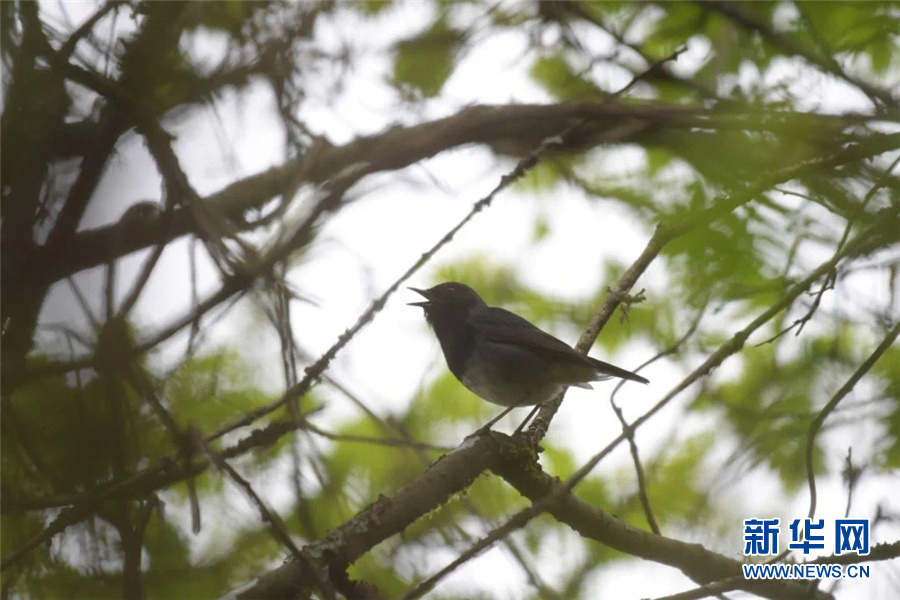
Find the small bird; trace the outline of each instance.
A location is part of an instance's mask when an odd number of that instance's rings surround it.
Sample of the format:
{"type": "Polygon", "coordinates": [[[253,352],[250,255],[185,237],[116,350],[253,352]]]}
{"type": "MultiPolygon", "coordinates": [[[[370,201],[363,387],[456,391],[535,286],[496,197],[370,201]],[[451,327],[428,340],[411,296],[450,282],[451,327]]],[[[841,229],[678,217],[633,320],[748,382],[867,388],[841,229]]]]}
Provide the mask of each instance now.
{"type": "Polygon", "coordinates": [[[446,282],[426,290],[411,288],[427,300],[409,304],[423,308],[426,320],[435,332],[450,370],[464,386],[483,399],[508,408],[478,431],[485,430],[515,407],[536,405],[551,399],[569,386],[592,389],[588,382],[616,377],[646,384],[648,379],[616,366],[578,353],[570,346],[519,316],[502,308],[488,306],[474,289],[460,282],[446,282]]]}

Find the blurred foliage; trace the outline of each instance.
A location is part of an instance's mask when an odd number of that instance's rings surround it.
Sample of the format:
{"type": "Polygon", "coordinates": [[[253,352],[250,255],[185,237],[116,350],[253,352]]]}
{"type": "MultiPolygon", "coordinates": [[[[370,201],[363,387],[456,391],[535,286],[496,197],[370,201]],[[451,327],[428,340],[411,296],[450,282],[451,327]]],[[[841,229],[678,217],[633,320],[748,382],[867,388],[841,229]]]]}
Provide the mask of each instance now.
{"type": "Polygon", "coordinates": [[[400,42],[396,45],[392,83],[401,88],[411,88],[426,98],[434,97],[440,92],[445,82],[453,72],[458,49],[464,41],[463,34],[450,28],[442,21],[437,21],[429,30],[415,37],[400,42]]]}
{"type": "Polygon", "coordinates": [[[584,79],[571,69],[562,55],[552,55],[538,58],[531,67],[530,76],[557,100],[569,100],[574,101],[598,99],[602,97],[602,91],[590,82],[584,79]]]}
{"type": "MultiPolygon", "coordinates": [[[[4,72],[3,147],[3,187],[32,190],[40,238],[45,220],[60,213],[67,194],[56,172],[76,154],[77,141],[100,139],[98,112],[114,110],[93,87],[105,82],[155,117],[184,118],[228,92],[245,98],[254,82],[267,85],[284,126],[287,155],[310,146],[318,129],[296,118],[311,93],[340,106],[362,54],[375,52],[369,40],[356,40],[360,23],[390,25],[392,39],[378,50],[385,66],[375,76],[396,92],[396,104],[426,115],[437,102],[446,113],[445,86],[473,49],[502,35],[521,35],[524,50],[517,67],[552,101],[604,103],[635,75],[642,79],[616,102],[648,110],[660,103],[709,110],[710,126],[655,127],[631,144],[547,155],[514,188],[524,196],[551,197],[563,187],[642,223],[644,230],[692,218],[773,171],[859,144],[876,129],[858,115],[839,115],[822,100],[826,86],[846,86],[886,124],[897,122],[897,107],[881,95],[900,86],[900,13],[893,2],[636,3],[632,2],[421,2],[425,26],[398,28],[411,4],[397,1],[247,2],[118,2],[70,49],[82,74],[78,84],[45,54],[61,49],[74,29],[48,17],[47,4],[0,2],[4,72]],[[684,46],[707,53],[690,74],[681,63],[652,66],[684,46]],[[191,51],[194,44],[220,47],[216,60],[191,51]]],[[[883,249],[870,280],[880,303],[851,289],[852,268],[838,265],[832,308],[820,307],[800,336],[785,330],[815,307],[821,281],[753,337],[723,371],[702,378],[674,417],[664,444],[651,445],[637,435],[650,504],[664,534],[689,527],[698,537],[720,542],[743,508],[718,504],[713,481],[772,476],[792,498],[805,494],[805,451],[810,422],[896,319],[898,297],[896,247],[883,249]],[[689,420],[716,424],[709,431],[693,432],[681,426],[689,420]]],[[[62,509],[146,468],[184,459],[184,450],[145,398],[148,387],[181,429],[207,435],[278,398],[259,389],[254,368],[230,348],[187,356],[167,372],[136,351],[133,331],[102,328],[92,346],[102,360],[76,373],[32,378],[3,400],[0,464],[3,500],[1,548],[4,558],[41,531],[62,509]]],[[[613,361],[625,351],[640,347],[642,356],[666,355],[643,371],[652,379],[692,370],[843,243],[844,233],[900,223],[897,176],[886,177],[883,160],[813,170],[665,246],[653,266],[660,280],[607,322],[592,353],[613,361]]],[[[191,537],[188,517],[189,485],[183,481],[144,497],[100,503],[94,513],[1,574],[3,597],[122,597],[124,539],[139,529],[140,583],[147,598],[206,598],[221,595],[278,563],[286,553],[225,475],[208,469],[193,479],[204,519],[203,536],[191,537]]],[[[313,393],[253,424],[257,429],[304,415],[296,431],[230,461],[273,505],[299,543],[318,539],[365,507],[413,480],[438,456],[497,412],[471,393],[440,365],[399,415],[345,417],[334,431],[315,428],[319,409],[331,407],[333,389],[313,393]]],[[[469,488],[355,562],[349,572],[394,599],[433,571],[437,559],[463,551],[485,530],[527,504],[500,478],[483,474],[469,488]]],[[[570,262],[560,267],[597,282],[594,292],[573,300],[527,284],[528,256],[509,264],[476,255],[436,267],[433,281],[460,280],[477,289],[489,304],[507,307],[572,343],[628,265],[609,257],[595,275],[570,262]]],[[[896,473],[900,466],[900,349],[895,344],[827,421],[813,448],[816,475],[835,477],[847,448],[832,433],[865,433],[871,446],[853,450],[866,474],[896,473]]],[[[585,542],[545,514],[513,536],[527,563],[538,564],[549,548],[565,547],[570,560],[554,584],[560,598],[588,597],[588,579],[624,555],[607,547],[585,542]]],[[[579,497],[639,527],[647,527],[633,466],[591,474],[575,488],[579,497]]],[[[582,465],[575,448],[546,439],[540,461],[547,473],[565,480],[582,465]]],[[[552,237],[549,201],[531,226],[535,249],[552,237]]],[[[215,451],[239,442],[245,430],[214,441],[215,451]]],[[[4,217],[24,206],[3,191],[4,217]]],[[[28,367],[39,371],[49,359],[32,354],[28,367]]],[[[651,386],[646,398],[659,399],[667,390],[651,386]]],[[[261,310],[253,327],[268,327],[261,310]]]]}
{"type": "Polygon", "coordinates": [[[876,457],[878,467],[885,470],[900,469],[900,402],[896,401],[900,394],[900,347],[895,346],[888,350],[873,370],[887,383],[883,393],[887,406],[887,410],[883,420],[886,425],[886,435],[878,441],[878,449],[879,453],[876,457]]]}
{"type": "MultiPolygon", "coordinates": [[[[67,504],[66,494],[79,495],[113,475],[121,479],[180,451],[164,425],[142,400],[123,370],[129,368],[153,380],[140,360],[119,362],[113,370],[100,369],[96,376],[83,376],[73,385],[63,377],[45,377],[19,388],[4,409],[4,417],[15,424],[3,430],[1,460],[5,500],[27,504],[38,498],[58,498],[59,507],[67,504]]],[[[143,572],[143,585],[151,597],[181,598],[208,597],[211,592],[224,593],[235,580],[230,579],[234,567],[225,567],[226,562],[239,563],[245,571],[260,568],[278,554],[278,545],[266,530],[252,529],[244,543],[232,546],[231,554],[198,561],[192,551],[190,538],[179,524],[166,518],[161,506],[151,515],[143,535],[143,548],[151,567],[143,572]]],[[[234,352],[226,351],[185,360],[163,380],[152,383],[165,407],[185,428],[195,423],[217,428],[249,410],[272,401],[271,397],[247,385],[251,373],[234,352]]],[[[119,597],[122,589],[109,578],[97,578],[96,567],[72,569],[56,556],[58,550],[42,547],[28,569],[39,569],[23,581],[30,595],[55,597],[69,591],[83,597],[119,597]]],[[[123,526],[115,506],[108,506],[87,521],[67,529],[60,544],[84,546],[80,563],[113,559],[118,554],[118,536],[109,530],[123,526]]],[[[43,522],[34,518],[3,514],[2,549],[4,556],[42,528],[43,522]]],[[[208,472],[193,480],[203,505],[224,493],[222,476],[208,472]]],[[[178,484],[167,497],[175,505],[186,503],[186,487],[178,484]]],[[[283,451],[271,455],[263,466],[269,468],[283,451]]],[[[215,532],[215,537],[234,536],[234,530],[215,532]]]]}

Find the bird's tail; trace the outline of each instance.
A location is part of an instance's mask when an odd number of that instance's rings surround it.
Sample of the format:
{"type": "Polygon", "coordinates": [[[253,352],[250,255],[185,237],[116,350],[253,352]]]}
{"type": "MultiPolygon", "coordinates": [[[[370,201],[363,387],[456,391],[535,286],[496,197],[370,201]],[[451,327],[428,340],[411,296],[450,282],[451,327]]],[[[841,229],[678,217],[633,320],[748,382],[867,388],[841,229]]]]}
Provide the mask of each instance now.
{"type": "Polygon", "coordinates": [[[649,380],[635,373],[608,363],[595,359],[591,357],[587,357],[591,364],[595,367],[599,374],[620,378],[645,384],[649,383],[649,380]]]}

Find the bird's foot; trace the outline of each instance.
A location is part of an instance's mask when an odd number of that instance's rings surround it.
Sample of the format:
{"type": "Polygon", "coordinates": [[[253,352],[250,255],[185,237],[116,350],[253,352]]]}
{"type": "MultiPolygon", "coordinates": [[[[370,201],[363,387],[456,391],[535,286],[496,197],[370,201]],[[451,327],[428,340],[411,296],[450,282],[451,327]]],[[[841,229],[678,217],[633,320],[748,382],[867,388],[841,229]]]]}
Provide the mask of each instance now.
{"type": "Polygon", "coordinates": [[[464,439],[466,440],[477,437],[492,432],[491,427],[493,423],[488,423],[468,435],[464,439]]]}

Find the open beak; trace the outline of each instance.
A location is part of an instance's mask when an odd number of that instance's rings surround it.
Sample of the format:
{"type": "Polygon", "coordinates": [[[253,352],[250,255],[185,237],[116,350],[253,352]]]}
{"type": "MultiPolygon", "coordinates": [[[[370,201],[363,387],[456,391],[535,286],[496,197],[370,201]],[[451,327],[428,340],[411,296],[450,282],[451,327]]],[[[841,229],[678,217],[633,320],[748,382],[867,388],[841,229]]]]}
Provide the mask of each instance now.
{"type": "Polygon", "coordinates": [[[412,306],[416,306],[424,308],[429,306],[430,302],[429,295],[427,290],[421,290],[413,287],[407,288],[421,295],[427,299],[424,301],[408,303],[408,305],[412,306]]]}

